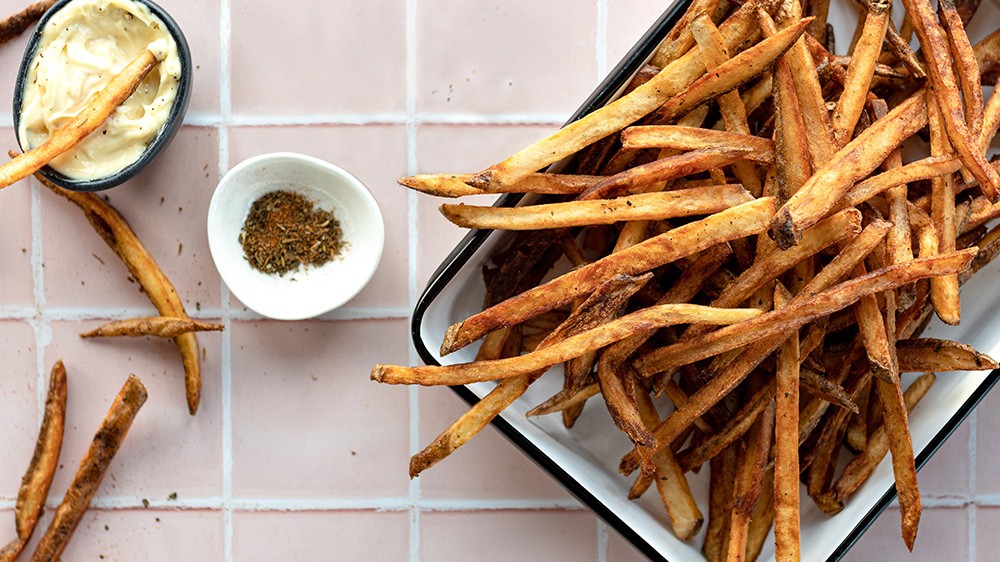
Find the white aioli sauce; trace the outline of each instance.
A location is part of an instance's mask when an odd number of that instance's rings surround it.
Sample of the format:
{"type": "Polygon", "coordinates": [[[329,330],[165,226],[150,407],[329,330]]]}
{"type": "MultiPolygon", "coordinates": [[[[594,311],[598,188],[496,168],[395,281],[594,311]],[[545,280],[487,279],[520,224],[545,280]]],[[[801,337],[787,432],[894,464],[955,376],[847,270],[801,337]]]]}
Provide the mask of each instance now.
{"type": "Polygon", "coordinates": [[[130,0],[79,0],[66,4],[46,23],[40,43],[28,72],[22,103],[18,136],[25,150],[36,147],[83,109],[92,95],[108,84],[113,77],[146,49],[152,49],[161,61],[147,76],[132,95],[110,116],[103,126],[87,137],[75,148],[53,160],[49,165],[67,177],[80,180],[97,179],[110,176],[137,160],[165,123],[176,96],[181,70],[181,64],[176,43],[161,20],[146,7],[130,0]]]}

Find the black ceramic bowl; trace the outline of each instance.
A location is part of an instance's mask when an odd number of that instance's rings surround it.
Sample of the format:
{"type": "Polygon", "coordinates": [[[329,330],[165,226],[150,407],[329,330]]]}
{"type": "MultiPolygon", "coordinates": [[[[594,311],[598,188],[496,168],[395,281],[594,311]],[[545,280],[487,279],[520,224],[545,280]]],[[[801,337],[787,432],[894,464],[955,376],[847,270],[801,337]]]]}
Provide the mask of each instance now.
{"type": "MultiPolygon", "coordinates": [[[[165,10],[150,0],[132,0],[145,6],[162,21],[177,45],[181,66],[181,75],[176,96],[165,124],[136,161],[108,177],[88,180],[71,179],[48,166],[41,168],[40,173],[55,184],[72,191],[99,191],[114,187],[130,179],[156,158],[169,143],[181,126],[190,100],[193,69],[190,50],[184,35],[177,23],[165,10]]],[[[19,128],[23,93],[29,68],[41,41],[42,31],[53,15],[66,5],[77,0],[59,0],[41,18],[27,45],[17,76],[13,100],[13,116],[15,135],[19,128]]],[[[24,142],[18,137],[22,150],[26,150],[24,142]]]]}

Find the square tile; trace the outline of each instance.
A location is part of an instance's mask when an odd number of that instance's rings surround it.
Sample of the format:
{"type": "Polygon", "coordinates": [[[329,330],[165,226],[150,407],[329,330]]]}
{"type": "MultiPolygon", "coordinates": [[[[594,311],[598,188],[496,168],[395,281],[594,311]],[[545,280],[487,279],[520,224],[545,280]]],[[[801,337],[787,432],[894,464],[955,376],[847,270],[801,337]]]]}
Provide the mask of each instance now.
{"type": "Polygon", "coordinates": [[[968,419],[956,429],[942,446],[920,471],[918,477],[918,483],[922,494],[932,496],[963,496],[969,493],[970,473],[969,450],[971,434],[968,419]]]}
{"type": "Polygon", "coordinates": [[[976,473],[976,492],[982,494],[995,494],[1000,493],[1000,471],[996,470],[995,459],[1000,458],[1000,440],[992,429],[1000,423],[1000,393],[992,392],[984,397],[974,413],[977,421],[975,469],[976,473]]]}
{"type": "Polygon", "coordinates": [[[609,73],[615,66],[641,38],[645,33],[671,5],[671,3],[651,0],[608,0],[607,47],[607,66],[609,73]]]}
{"type": "Polygon", "coordinates": [[[380,265],[369,285],[357,296],[348,303],[346,307],[408,308],[408,199],[404,189],[395,182],[406,173],[406,127],[373,125],[367,126],[236,127],[230,130],[230,166],[247,158],[261,154],[280,151],[294,151],[323,159],[342,167],[360,179],[374,195],[382,211],[386,232],[385,245],[380,265]]]}
{"type": "Polygon", "coordinates": [[[608,531],[607,554],[607,562],[644,562],[649,559],[640,552],[629,542],[613,529],[609,528],[608,531]]]}
{"type": "Polygon", "coordinates": [[[494,511],[467,512],[461,511],[429,512],[421,515],[421,562],[450,562],[458,560],[475,560],[479,562],[505,562],[511,560],[571,560],[577,562],[598,561],[596,524],[593,514],[583,511],[539,511],[498,510],[494,511]],[[459,541],[455,537],[465,537],[459,541]]]}
{"type": "MultiPolygon", "coordinates": [[[[125,218],[175,287],[191,315],[204,308],[219,310],[220,281],[208,249],[206,220],[207,208],[218,177],[218,137],[215,128],[184,127],[163,154],[148,168],[125,184],[102,194],[125,218]]],[[[46,297],[48,306],[61,307],[116,308],[129,307],[154,310],[121,262],[88,223],[79,208],[43,188],[42,199],[42,238],[46,297]]]]}
{"type": "Polygon", "coordinates": [[[419,3],[417,17],[417,112],[422,113],[496,114],[501,113],[570,115],[584,100],[597,82],[594,32],[596,28],[596,3],[575,3],[571,9],[558,3],[520,0],[482,4],[441,0],[427,0],[419,3]]]}
{"type": "MultiPolygon", "coordinates": [[[[33,249],[31,224],[32,200],[31,180],[24,179],[0,191],[0,206],[4,211],[4,239],[0,247],[0,270],[4,271],[0,278],[0,310],[34,306],[33,277],[31,258],[33,249]]],[[[17,147],[14,133],[12,128],[0,128],[0,140],[3,146],[17,147]]]]}
{"type": "Polygon", "coordinates": [[[67,371],[68,391],[66,432],[58,471],[53,486],[54,493],[61,494],[66,489],[109,407],[129,374],[138,376],[148,390],[148,399],[138,414],[121,448],[113,460],[98,492],[98,496],[135,497],[165,500],[172,492],[183,498],[221,495],[222,474],[220,372],[220,334],[200,333],[197,340],[203,349],[202,368],[203,392],[197,416],[188,415],[184,389],[184,373],[179,352],[171,341],[158,338],[118,338],[80,339],[78,333],[98,326],[98,321],[82,322],[54,322],[51,327],[51,343],[45,348],[45,361],[47,366],[62,358],[67,371]]]}
{"type": "MultiPolygon", "coordinates": [[[[12,500],[16,498],[22,477],[32,458],[41,421],[38,406],[38,374],[36,364],[36,346],[34,329],[26,322],[6,320],[0,322],[0,347],[4,352],[4,369],[0,377],[0,401],[4,406],[4,413],[0,418],[0,433],[6,454],[0,455],[0,499],[12,500]]],[[[48,378],[46,373],[46,386],[48,378]]]]}
{"type": "Polygon", "coordinates": [[[300,512],[238,512],[234,514],[234,528],[233,545],[234,559],[246,562],[281,560],[317,560],[340,561],[373,560],[407,560],[409,549],[409,512],[343,511],[321,512],[304,511],[300,512]]]}
{"type": "Polygon", "coordinates": [[[998,552],[1000,552],[1000,543],[997,539],[997,529],[1000,529],[1000,507],[975,507],[975,538],[976,560],[991,560],[996,558],[998,552]]]}
{"type": "Polygon", "coordinates": [[[231,4],[232,84],[232,104],[234,115],[285,115],[401,112],[405,110],[405,0],[375,0],[363,3],[305,0],[295,5],[295,17],[290,17],[288,5],[270,2],[236,2],[231,4]]]}
{"type": "Polygon", "coordinates": [[[885,510],[866,533],[859,540],[842,560],[849,561],[894,560],[906,560],[912,562],[948,560],[967,560],[969,551],[968,536],[968,511],[964,508],[924,508],[922,515],[917,539],[912,553],[908,552],[900,534],[900,515],[897,507],[892,507],[885,510]]]}
{"type": "Polygon", "coordinates": [[[183,0],[161,0],[157,3],[168,12],[182,30],[189,45],[192,57],[193,71],[193,84],[188,114],[216,114],[219,109],[219,96],[221,48],[220,29],[220,2],[200,2],[194,3],[183,0]]]}
{"type": "MultiPolygon", "coordinates": [[[[418,173],[470,173],[486,167],[554,131],[556,127],[526,126],[477,126],[425,125],[417,130],[417,151],[418,173]]],[[[417,214],[417,287],[424,287],[431,275],[459,241],[467,234],[468,230],[455,226],[444,218],[437,209],[441,204],[463,202],[467,204],[491,205],[496,196],[476,196],[459,199],[448,199],[418,193],[417,214]]]]}
{"type": "Polygon", "coordinates": [[[337,322],[234,322],[232,337],[233,492],[235,497],[322,498],[338,497],[369,498],[407,495],[407,465],[409,434],[407,388],[380,385],[369,380],[369,372],[375,363],[407,363],[405,320],[379,321],[360,320],[337,322]]]}
{"type": "MultiPolygon", "coordinates": [[[[3,79],[4,88],[0,88],[0,121],[9,127],[12,123],[12,117],[9,112],[13,105],[14,84],[17,73],[31,34],[34,30],[34,25],[19,36],[2,45],[3,55],[0,59],[0,75],[3,79]]],[[[0,0],[0,19],[24,9],[30,3],[19,0],[0,0]]],[[[15,148],[15,143],[4,147],[15,148]]]]}
{"type": "MultiPolygon", "coordinates": [[[[426,498],[462,498],[554,500],[571,500],[571,496],[549,475],[494,428],[490,426],[485,428],[447,458],[423,472],[420,477],[421,495],[426,498]]],[[[420,446],[424,447],[468,409],[467,404],[448,388],[421,388],[419,398],[421,414],[420,421],[420,446]]]]}

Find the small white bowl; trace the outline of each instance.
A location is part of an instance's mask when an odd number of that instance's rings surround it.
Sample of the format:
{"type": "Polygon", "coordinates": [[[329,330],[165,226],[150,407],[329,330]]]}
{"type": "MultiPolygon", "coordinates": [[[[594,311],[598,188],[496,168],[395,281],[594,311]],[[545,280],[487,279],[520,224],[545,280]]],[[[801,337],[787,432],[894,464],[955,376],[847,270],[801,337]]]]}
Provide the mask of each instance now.
{"type": "Polygon", "coordinates": [[[271,153],[250,158],[233,167],[221,180],[212,197],[208,213],[208,242],[213,259],[222,278],[233,294],[249,308],[264,316],[282,320],[297,320],[314,317],[340,307],[359,293],[370,280],[379,264],[384,244],[384,223],[375,199],[359,180],[341,168],[319,159],[295,153],[271,153]],[[341,256],[321,266],[307,267],[281,275],[264,273],[251,267],[239,242],[239,235],[253,202],[266,193],[278,190],[291,190],[309,198],[320,208],[332,212],[340,224],[346,244],[341,256]]]}

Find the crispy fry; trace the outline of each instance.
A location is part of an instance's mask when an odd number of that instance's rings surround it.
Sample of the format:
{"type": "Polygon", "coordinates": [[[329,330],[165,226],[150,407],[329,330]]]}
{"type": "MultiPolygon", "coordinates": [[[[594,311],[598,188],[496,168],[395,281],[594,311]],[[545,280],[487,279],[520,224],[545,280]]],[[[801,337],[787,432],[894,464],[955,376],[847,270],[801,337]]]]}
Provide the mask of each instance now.
{"type": "Polygon", "coordinates": [[[759,315],[761,311],[754,309],[718,309],[697,305],[678,304],[650,307],[622,317],[597,328],[578,334],[551,346],[522,356],[489,361],[440,366],[406,367],[380,364],[374,367],[371,374],[372,380],[388,384],[452,385],[497,380],[531,372],[562,362],[588,351],[603,347],[640,332],[681,323],[737,323],[759,315]]]}
{"type": "Polygon", "coordinates": [[[639,194],[612,199],[604,199],[533,205],[522,207],[503,207],[460,205],[441,205],[441,213],[452,223],[465,228],[518,230],[533,230],[604,224],[612,224],[619,221],[656,220],[678,217],[712,214],[753,200],[752,196],[738,184],[639,194]]]}
{"type": "MultiPolygon", "coordinates": [[[[890,335],[886,332],[886,323],[877,299],[873,292],[862,296],[858,301],[855,310],[858,327],[874,377],[891,383],[898,375],[898,369],[892,344],[889,339],[890,335]]],[[[859,264],[855,271],[855,278],[862,277],[867,273],[864,264],[859,264]]]]}
{"type": "Polygon", "coordinates": [[[669,180],[706,171],[714,168],[731,164],[745,157],[750,151],[745,148],[723,148],[705,148],[659,159],[628,169],[607,178],[589,188],[580,195],[579,199],[601,199],[612,198],[651,190],[658,191],[655,186],[669,180]]]}
{"type": "Polygon", "coordinates": [[[696,44],[690,25],[694,18],[702,14],[707,14],[711,15],[718,5],[720,0],[694,0],[689,5],[681,19],[677,22],[658,47],[652,58],[652,64],[658,68],[663,68],[691,49],[696,44]]]}
{"type": "Polygon", "coordinates": [[[669,125],[632,126],[622,131],[622,143],[625,148],[670,148],[682,150],[693,150],[711,147],[751,149],[741,156],[745,159],[763,163],[770,163],[774,161],[774,143],[769,139],[753,136],[749,134],[698,128],[669,125]]]}
{"type": "Polygon", "coordinates": [[[441,351],[446,354],[461,348],[496,328],[518,323],[537,314],[563,305],[596,287],[602,280],[620,273],[639,274],[720,243],[762,231],[773,212],[773,199],[762,198],[677,228],[566,274],[483,311],[448,329],[441,351]]]}
{"type": "Polygon", "coordinates": [[[869,92],[878,56],[881,50],[889,18],[889,4],[883,0],[875,0],[869,4],[861,35],[853,51],[843,91],[832,114],[835,140],[840,147],[844,146],[851,138],[869,92]]]}
{"type": "Polygon", "coordinates": [[[952,58],[942,31],[935,20],[933,11],[928,0],[903,0],[903,4],[911,17],[917,37],[927,62],[931,89],[938,101],[948,137],[958,156],[971,174],[976,178],[983,193],[991,200],[996,200],[1000,195],[1000,175],[986,160],[978,149],[978,139],[974,139],[966,122],[958,89],[952,69],[952,58]]]}
{"type": "Polygon", "coordinates": [[[998,29],[974,45],[973,50],[977,61],[981,76],[981,82],[985,85],[994,84],[1000,77],[1000,29],[998,29]]]}
{"type": "MultiPolygon", "coordinates": [[[[945,253],[955,249],[956,230],[955,203],[955,189],[952,175],[948,175],[931,179],[931,218],[938,236],[938,253],[945,253]]],[[[956,325],[960,322],[960,304],[957,274],[931,278],[931,301],[939,318],[947,324],[956,325]]],[[[938,106],[929,94],[928,105],[928,117],[931,141],[931,156],[942,156],[950,152],[950,146],[944,130],[945,126],[943,118],[938,106]]]]}
{"type": "Polygon", "coordinates": [[[921,258],[902,264],[895,264],[842,283],[830,289],[790,304],[784,309],[769,312],[740,324],[723,328],[688,341],[676,343],[641,357],[635,362],[641,376],[649,376],[667,369],[696,361],[778,334],[785,333],[815,319],[854,304],[863,296],[895,288],[930,276],[960,272],[967,267],[976,253],[975,248],[928,258],[921,258]]]}
{"type": "Polygon", "coordinates": [[[777,213],[771,227],[770,234],[782,249],[792,247],[801,237],[802,231],[814,224],[825,215],[850,188],[855,182],[871,173],[898,146],[926,124],[926,114],[923,91],[920,91],[892,110],[886,118],[880,119],[835,154],[831,160],[814,174],[799,191],[792,196],[777,213]]]}
{"type": "Polygon", "coordinates": [[[978,352],[969,345],[947,340],[928,338],[898,340],[896,347],[899,362],[900,372],[959,371],[991,370],[998,368],[998,363],[988,355],[978,352]]]}
{"type": "Polygon", "coordinates": [[[873,197],[896,186],[943,176],[950,174],[961,168],[961,162],[951,154],[947,156],[932,156],[909,163],[900,167],[885,171],[855,184],[844,196],[835,208],[845,208],[855,206],[867,201],[873,197]]]}
{"type": "MultiPolygon", "coordinates": [[[[57,194],[62,196],[78,206],[101,237],[121,259],[133,277],[137,280],[152,303],[162,316],[188,318],[182,302],[174,287],[124,218],[110,205],[92,193],[74,192],[59,188],[37,173],[36,179],[57,194]]],[[[200,401],[201,383],[199,347],[194,332],[178,335],[174,340],[180,351],[185,372],[185,387],[189,413],[194,416],[200,401]]]]}
{"type": "Polygon", "coordinates": [[[727,449],[720,455],[712,459],[710,465],[709,514],[708,525],[702,549],[707,559],[711,562],[725,561],[729,543],[731,505],[733,493],[737,462],[737,447],[733,446],[727,449]]]}
{"type": "Polygon", "coordinates": [[[39,518],[44,508],[44,504],[59,462],[65,424],[67,391],[66,372],[63,363],[59,359],[52,368],[42,423],[33,456],[23,477],[15,506],[15,520],[17,537],[0,551],[0,561],[11,562],[16,559],[30,539],[39,518]]]}
{"type": "Polygon", "coordinates": [[[771,402],[755,424],[749,436],[745,453],[738,468],[734,485],[734,494],[730,519],[730,533],[727,561],[745,561],[750,520],[761,494],[761,490],[774,431],[775,411],[773,402],[771,402]]]}
{"type": "Polygon", "coordinates": [[[186,318],[160,316],[154,317],[132,318],[109,322],[87,332],[81,334],[82,338],[127,336],[131,337],[146,336],[154,336],[168,338],[174,338],[185,333],[203,331],[223,331],[225,325],[186,318]]]}
{"type": "Polygon", "coordinates": [[[38,146],[12,158],[9,162],[0,165],[0,190],[30,175],[43,167],[56,157],[70,150],[91,133],[98,129],[123,101],[130,97],[145,77],[159,62],[155,55],[147,49],[128,65],[101,90],[92,97],[88,106],[59,129],[51,134],[47,140],[38,146]]]}
{"type": "Polygon", "coordinates": [[[966,124],[971,132],[981,131],[983,127],[983,119],[984,103],[979,66],[965,30],[963,19],[956,8],[954,0],[945,0],[938,3],[939,16],[950,46],[959,85],[965,107],[966,124]]]}
{"type": "Polygon", "coordinates": [[[790,25],[773,36],[741,52],[696,81],[665,103],[656,113],[660,119],[671,120],[724,93],[732,90],[756,77],[791,46],[813,19],[806,18],[793,25],[790,25]]]}
{"type": "Polygon", "coordinates": [[[472,174],[431,174],[411,176],[397,180],[399,184],[410,189],[441,197],[457,197],[495,193],[577,194],[587,189],[603,179],[601,176],[538,173],[529,175],[520,181],[496,191],[486,191],[469,186],[466,182],[471,178],[472,174]]]}
{"type": "Polygon", "coordinates": [[[10,16],[0,22],[0,44],[5,43],[15,38],[21,34],[36,23],[42,16],[55,2],[55,0],[43,0],[32,4],[25,8],[21,11],[10,16]]]}
{"type": "Polygon", "coordinates": [[[679,453],[678,458],[681,467],[685,472],[693,470],[710,460],[730,446],[747,432],[772,401],[775,395],[775,384],[769,384],[762,387],[748,398],[746,403],[724,426],[701,442],[679,453]]]}
{"type": "Polygon", "coordinates": [[[146,389],[136,376],[130,375],[111,406],[95,436],[46,532],[42,537],[32,558],[33,561],[44,562],[58,560],[97,490],[106,471],[122,443],[136,415],[147,399],[146,389]]]}
{"type": "Polygon", "coordinates": [[[810,393],[831,403],[832,404],[851,411],[854,413],[859,413],[859,407],[841,386],[831,381],[807,366],[802,366],[798,381],[802,388],[810,393]]]}
{"type": "MultiPolygon", "coordinates": [[[[564,127],[554,134],[525,148],[503,161],[474,176],[469,183],[475,187],[500,186],[513,184],[529,174],[573,154],[582,148],[596,141],[622,129],[654,111],[673,96],[687,87],[704,73],[704,65],[698,50],[692,50],[668,65],[655,77],[629,94],[564,127]]],[[[757,6],[770,4],[767,0],[754,1],[746,3],[723,23],[720,29],[726,39],[727,47],[735,48],[752,32],[756,23],[755,14],[757,6]]]]}

